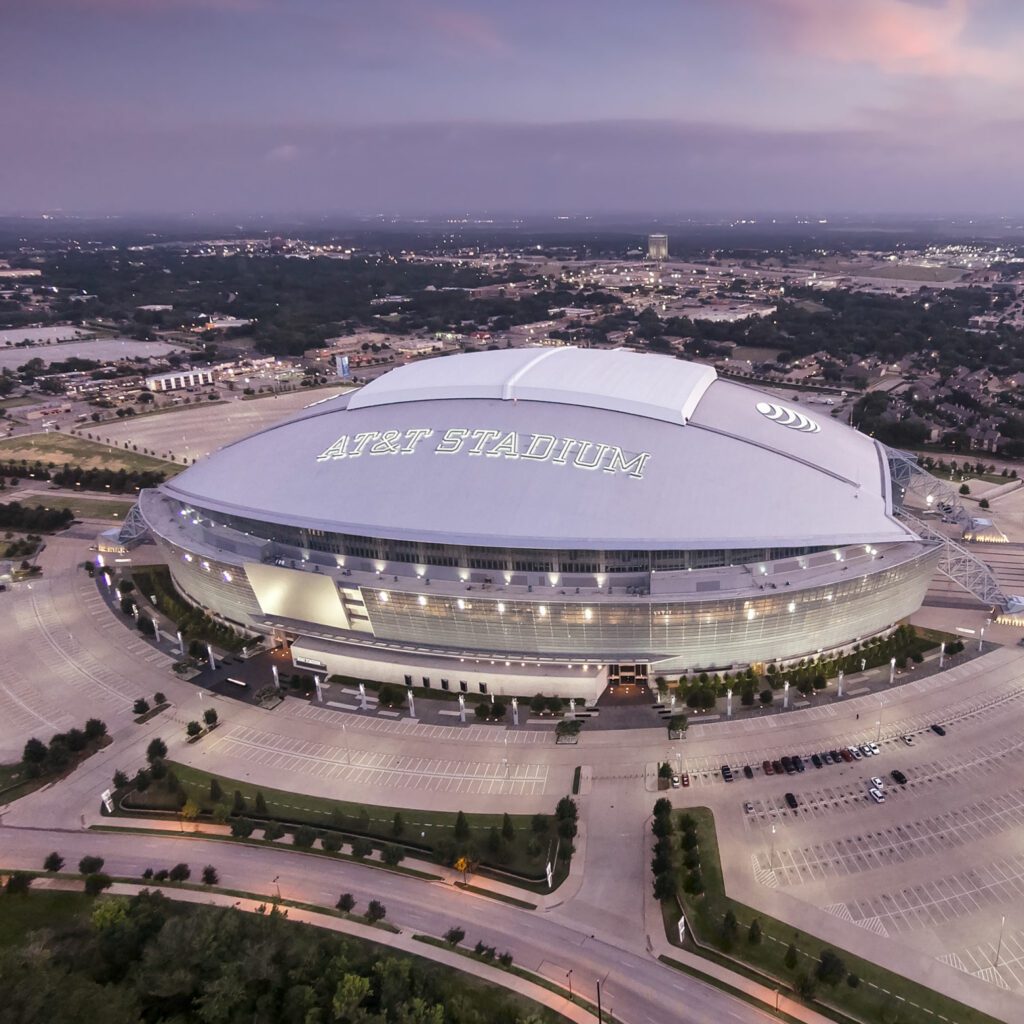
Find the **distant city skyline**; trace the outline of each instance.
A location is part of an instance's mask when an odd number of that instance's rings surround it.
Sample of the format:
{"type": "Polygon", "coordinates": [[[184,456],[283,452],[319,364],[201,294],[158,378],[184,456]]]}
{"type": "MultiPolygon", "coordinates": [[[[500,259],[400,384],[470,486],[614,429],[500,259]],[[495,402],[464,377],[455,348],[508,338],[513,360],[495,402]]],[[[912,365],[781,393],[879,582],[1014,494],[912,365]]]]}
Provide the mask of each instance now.
{"type": "Polygon", "coordinates": [[[1015,0],[652,0],[636,6],[592,0],[453,3],[323,0],[37,0],[5,9],[1,40],[0,213],[139,214],[432,214],[496,210],[529,213],[638,213],[660,210],[1015,215],[1024,212],[1018,173],[1024,158],[1024,6],[1015,0]]]}

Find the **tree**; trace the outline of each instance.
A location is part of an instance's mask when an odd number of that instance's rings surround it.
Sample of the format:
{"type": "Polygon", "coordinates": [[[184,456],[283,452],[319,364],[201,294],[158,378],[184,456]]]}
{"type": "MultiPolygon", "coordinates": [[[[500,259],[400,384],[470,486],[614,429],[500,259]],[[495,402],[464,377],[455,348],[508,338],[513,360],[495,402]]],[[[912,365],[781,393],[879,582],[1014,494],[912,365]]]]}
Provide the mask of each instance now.
{"type": "Polygon", "coordinates": [[[207,865],[203,868],[201,877],[204,884],[212,886],[218,884],[219,876],[215,867],[211,865],[207,865]]]}
{"type": "Polygon", "coordinates": [[[384,919],[386,915],[386,908],[382,903],[376,900],[372,900],[369,904],[365,917],[371,924],[384,919]]]}
{"type": "Polygon", "coordinates": [[[655,818],[659,818],[670,817],[672,813],[672,804],[669,799],[662,797],[655,802],[653,810],[653,814],[655,818]]]}
{"type": "Polygon", "coordinates": [[[317,837],[316,830],[310,826],[303,824],[294,830],[293,837],[293,845],[298,848],[304,849],[308,849],[312,847],[317,837]]]}
{"type": "Polygon", "coordinates": [[[150,709],[149,702],[143,698],[139,698],[134,701],[133,708],[133,713],[138,716],[146,714],[150,709]]]}
{"type": "Polygon", "coordinates": [[[475,717],[481,720],[485,720],[489,718],[491,714],[491,705],[487,702],[480,702],[476,707],[474,711],[475,717]]]}
{"type": "Polygon", "coordinates": [[[673,774],[673,770],[671,764],[668,762],[660,762],[658,769],[658,778],[662,780],[670,779],[673,774]]]}
{"type": "Polygon", "coordinates": [[[391,834],[397,838],[403,834],[404,830],[404,824],[402,816],[400,812],[396,812],[393,817],[391,828],[391,834]]]}
{"type": "Polygon", "coordinates": [[[218,723],[218,713],[216,709],[211,707],[212,708],[206,708],[203,713],[203,720],[207,728],[212,728],[218,723]]]}
{"type": "Polygon", "coordinates": [[[46,758],[48,751],[47,745],[37,738],[33,737],[26,741],[23,751],[22,758],[23,762],[27,764],[41,764],[46,758]]]}
{"type": "Polygon", "coordinates": [[[515,829],[510,815],[506,812],[504,813],[501,831],[502,837],[508,842],[512,842],[515,835],[515,829]]]}
{"type": "Polygon", "coordinates": [[[262,816],[265,816],[268,812],[265,798],[261,791],[258,790],[255,796],[255,811],[262,816]]]}
{"type": "Polygon", "coordinates": [[[237,817],[231,821],[230,827],[232,836],[243,838],[247,838],[251,836],[254,830],[254,823],[250,820],[245,818],[237,817]]]}
{"type": "Polygon", "coordinates": [[[236,814],[244,813],[246,809],[246,803],[239,789],[235,789],[233,796],[232,811],[236,814]]]}
{"type": "Polygon", "coordinates": [[[787,968],[792,970],[797,966],[798,960],[798,952],[796,946],[791,943],[788,948],[784,958],[784,963],[787,968]]]}
{"type": "Polygon", "coordinates": [[[539,835],[548,834],[550,827],[549,816],[541,813],[537,813],[531,819],[531,831],[539,835]]]}
{"type": "Polygon", "coordinates": [[[16,871],[9,875],[5,884],[5,893],[9,895],[23,895],[28,893],[33,879],[29,873],[21,871],[16,871]]]}
{"type": "Polygon", "coordinates": [[[720,931],[720,941],[723,948],[726,952],[732,949],[738,932],[738,922],[734,912],[730,908],[724,915],[720,931]]]}
{"type": "Polygon", "coordinates": [[[468,839],[470,835],[470,827],[463,810],[458,810],[454,830],[454,836],[457,841],[464,841],[468,839]]]}
{"type": "Polygon", "coordinates": [[[101,871],[104,864],[104,858],[92,855],[86,855],[80,859],[78,867],[79,873],[83,875],[87,875],[97,873],[101,871]]]}
{"type": "Polygon", "coordinates": [[[537,693],[530,699],[530,710],[532,714],[538,715],[544,713],[547,707],[547,702],[545,697],[541,694],[537,693]]]}
{"type": "Polygon", "coordinates": [[[959,489],[959,494],[965,496],[970,494],[970,488],[968,484],[962,483],[959,489]]]}
{"type": "Polygon", "coordinates": [[[685,733],[688,727],[688,716],[683,713],[671,715],[668,724],[668,729],[670,733],[685,733]]]}
{"type": "Polygon", "coordinates": [[[95,872],[87,875],[84,881],[84,890],[87,895],[95,897],[112,885],[112,880],[109,875],[101,872],[95,872]]]}
{"type": "Polygon", "coordinates": [[[197,818],[200,812],[200,806],[194,801],[188,798],[181,808],[180,814],[184,820],[193,821],[197,818]]]}
{"type": "Polygon", "coordinates": [[[85,736],[88,741],[96,741],[106,735],[108,730],[106,724],[101,720],[97,718],[89,718],[85,724],[84,731],[85,736]]]}
{"type": "Polygon", "coordinates": [[[191,738],[197,737],[202,731],[202,727],[198,721],[194,720],[188,722],[186,729],[187,735],[191,738]]]}
{"type": "Polygon", "coordinates": [[[748,932],[748,942],[752,945],[759,945],[762,940],[762,928],[758,918],[754,918],[751,923],[748,932]]]}
{"type": "Polygon", "coordinates": [[[168,878],[172,881],[177,882],[185,881],[189,878],[191,873],[188,865],[184,863],[179,863],[170,869],[168,878]]]}
{"type": "Polygon", "coordinates": [[[325,851],[335,853],[339,852],[342,848],[343,842],[341,835],[333,831],[329,831],[322,837],[322,846],[325,851]]]}
{"type": "Polygon", "coordinates": [[[403,849],[399,846],[395,844],[386,844],[383,848],[381,854],[381,858],[384,863],[390,866],[398,866],[404,859],[405,855],[403,849]]]}
{"type": "Polygon", "coordinates": [[[224,797],[223,791],[219,780],[211,775],[209,787],[209,798],[212,803],[219,803],[224,797]]]}
{"type": "Polygon", "coordinates": [[[795,988],[797,992],[805,1002],[812,1002],[816,994],[816,981],[813,975],[809,972],[805,970],[800,972],[795,981],[795,988]]]}
{"type": "Polygon", "coordinates": [[[827,985],[834,986],[846,976],[847,971],[843,961],[834,950],[827,948],[821,952],[815,974],[818,980],[827,985]]]}
{"type": "Polygon", "coordinates": [[[988,510],[990,506],[987,498],[982,498],[979,502],[979,507],[984,510],[988,510]]]}
{"type": "Polygon", "coordinates": [[[676,894],[676,885],[671,871],[665,871],[655,875],[653,891],[654,896],[660,903],[674,898],[676,894]]]}
{"type": "Polygon", "coordinates": [[[773,691],[770,689],[766,689],[760,692],[760,702],[765,706],[772,704],[774,697],[773,691]]]}
{"type": "Polygon", "coordinates": [[[63,868],[65,861],[55,850],[45,857],[43,866],[46,871],[51,872],[58,872],[63,868]]]}
{"type": "Polygon", "coordinates": [[[167,703],[167,699],[165,694],[161,691],[157,691],[154,695],[154,701],[157,706],[167,703]]]}
{"type": "Polygon", "coordinates": [[[447,930],[444,936],[445,942],[454,947],[459,945],[465,938],[465,930],[459,927],[453,926],[447,930]]]}
{"type": "Polygon", "coordinates": [[[361,837],[357,837],[352,844],[351,854],[356,860],[361,860],[370,855],[373,851],[373,844],[365,838],[361,837]]]}
{"type": "Polygon", "coordinates": [[[353,909],[356,903],[354,896],[350,893],[344,893],[339,896],[336,905],[337,909],[345,913],[350,913],[353,909]]]}
{"type": "Polygon", "coordinates": [[[157,737],[148,744],[146,756],[148,761],[151,765],[156,761],[165,759],[167,755],[167,748],[166,744],[161,738],[157,737]]]}

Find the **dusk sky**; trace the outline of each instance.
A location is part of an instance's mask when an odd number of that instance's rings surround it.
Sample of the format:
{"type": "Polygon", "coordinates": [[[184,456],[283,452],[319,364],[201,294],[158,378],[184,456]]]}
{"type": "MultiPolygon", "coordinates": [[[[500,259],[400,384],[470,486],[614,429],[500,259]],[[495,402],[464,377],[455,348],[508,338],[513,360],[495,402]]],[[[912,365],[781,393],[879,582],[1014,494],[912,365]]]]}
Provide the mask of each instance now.
{"type": "Polygon", "coordinates": [[[1024,6],[1021,0],[513,0],[471,3],[387,0],[2,0],[0,15],[0,212],[247,213],[669,212],[854,212],[1019,214],[1024,211],[1024,6]]]}

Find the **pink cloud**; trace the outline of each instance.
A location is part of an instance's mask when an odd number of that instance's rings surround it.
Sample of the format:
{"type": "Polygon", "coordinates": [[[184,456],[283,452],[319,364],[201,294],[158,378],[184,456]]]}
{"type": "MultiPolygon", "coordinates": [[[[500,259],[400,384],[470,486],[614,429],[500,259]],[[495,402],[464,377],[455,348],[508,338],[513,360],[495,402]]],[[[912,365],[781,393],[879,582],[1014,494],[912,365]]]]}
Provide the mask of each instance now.
{"type": "Polygon", "coordinates": [[[787,34],[806,52],[823,59],[844,63],[873,65],[888,73],[932,76],[946,78],[966,76],[992,80],[1007,80],[1018,76],[1022,63],[1018,40],[1001,48],[974,44],[967,39],[971,14],[970,0],[943,0],[927,5],[915,0],[767,0],[766,6],[782,17],[787,34]]]}
{"type": "Polygon", "coordinates": [[[467,48],[481,52],[496,54],[506,50],[506,43],[490,20],[477,12],[433,5],[425,5],[411,8],[426,27],[438,37],[441,42],[459,49],[467,48]]]}

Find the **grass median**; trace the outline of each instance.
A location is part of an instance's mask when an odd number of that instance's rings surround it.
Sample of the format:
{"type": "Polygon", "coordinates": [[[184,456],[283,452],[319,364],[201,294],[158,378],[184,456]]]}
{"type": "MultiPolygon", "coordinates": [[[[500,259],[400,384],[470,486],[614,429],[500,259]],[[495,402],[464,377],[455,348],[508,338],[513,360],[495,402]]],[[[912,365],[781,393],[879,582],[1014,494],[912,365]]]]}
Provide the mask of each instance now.
{"type": "MultiPolygon", "coordinates": [[[[127,811],[158,811],[178,813],[187,799],[201,817],[224,822],[239,817],[298,825],[366,837],[375,842],[398,844],[449,866],[465,854],[470,870],[484,868],[495,878],[505,874],[510,884],[544,880],[547,858],[555,860],[555,886],[567,875],[572,847],[572,836],[560,835],[557,815],[508,815],[501,813],[468,813],[385,807],[283,791],[215,775],[192,766],[170,762],[168,778],[153,782],[142,792],[131,786],[121,795],[120,806],[127,811]]],[[[562,832],[575,831],[562,825],[562,832]]]]}
{"type": "Polygon", "coordinates": [[[944,1018],[962,1024],[999,1024],[993,1017],[819,939],[726,896],[714,819],[709,808],[693,808],[671,814],[672,830],[668,835],[668,875],[673,884],[661,904],[667,938],[677,947],[680,903],[685,914],[688,938],[683,947],[768,986],[790,991],[835,1020],[913,1024],[944,1018]]]}

